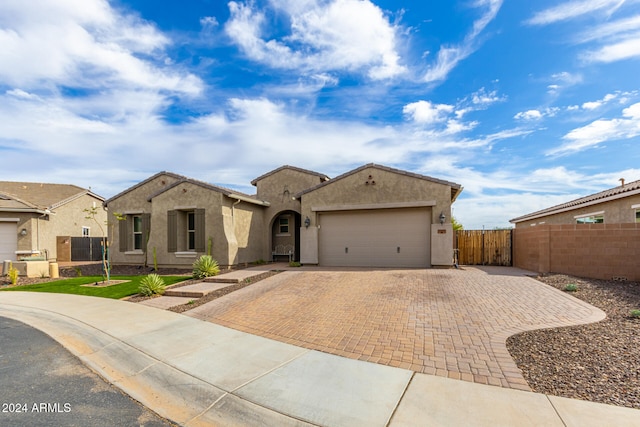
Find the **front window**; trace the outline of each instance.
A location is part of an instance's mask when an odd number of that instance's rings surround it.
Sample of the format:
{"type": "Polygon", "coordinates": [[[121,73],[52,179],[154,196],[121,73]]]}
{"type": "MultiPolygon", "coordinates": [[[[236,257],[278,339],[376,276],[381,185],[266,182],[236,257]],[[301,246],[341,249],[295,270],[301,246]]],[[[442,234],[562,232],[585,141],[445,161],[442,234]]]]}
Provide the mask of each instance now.
{"type": "Polygon", "coordinates": [[[635,212],[635,221],[636,223],[640,223],[640,209],[637,209],[635,212]]]}
{"type": "Polygon", "coordinates": [[[604,217],[601,213],[597,215],[593,215],[577,218],[576,219],[576,223],[579,224],[593,224],[604,223],[604,217]]]}
{"type": "Polygon", "coordinates": [[[195,224],[195,212],[187,212],[187,250],[195,250],[196,229],[195,224]]]}
{"type": "Polygon", "coordinates": [[[289,233],[289,218],[280,218],[279,221],[279,233],[281,234],[285,234],[289,233]]]}
{"type": "Polygon", "coordinates": [[[139,214],[132,217],[133,221],[133,239],[134,245],[133,250],[142,250],[143,233],[142,232],[142,218],[139,214]]]}

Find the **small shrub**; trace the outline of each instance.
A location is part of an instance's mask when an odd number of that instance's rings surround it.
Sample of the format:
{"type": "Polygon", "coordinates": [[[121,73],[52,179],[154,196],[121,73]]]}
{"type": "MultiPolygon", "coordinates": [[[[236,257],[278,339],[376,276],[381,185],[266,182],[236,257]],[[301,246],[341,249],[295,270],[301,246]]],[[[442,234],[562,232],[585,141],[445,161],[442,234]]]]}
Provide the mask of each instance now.
{"type": "Polygon", "coordinates": [[[74,267],[75,273],[76,271],[76,276],[78,277],[82,277],[82,271],[80,267],[74,267]]]}
{"type": "Polygon", "coordinates": [[[301,263],[300,262],[292,261],[290,263],[289,261],[289,266],[292,267],[301,267],[301,263]]]}
{"type": "Polygon", "coordinates": [[[640,318],[640,309],[633,309],[635,310],[631,310],[630,315],[631,317],[636,318],[640,318]]]}
{"type": "Polygon", "coordinates": [[[262,265],[267,264],[267,261],[266,261],[262,259],[255,260],[253,264],[258,265],[262,265]]]}
{"type": "Polygon", "coordinates": [[[577,285],[573,284],[567,284],[564,288],[563,290],[567,292],[574,292],[578,290],[577,285]]]}
{"type": "Polygon", "coordinates": [[[149,274],[143,278],[140,282],[139,289],[139,293],[145,296],[160,295],[164,294],[166,285],[163,278],[156,274],[149,274]]]}
{"type": "Polygon", "coordinates": [[[207,277],[218,275],[220,273],[220,269],[217,261],[208,255],[203,255],[193,263],[193,278],[200,279],[207,277]]]}
{"type": "Polygon", "coordinates": [[[13,285],[17,284],[19,273],[18,269],[14,268],[12,264],[13,263],[9,263],[9,268],[7,274],[8,277],[12,285],[13,285]]]}

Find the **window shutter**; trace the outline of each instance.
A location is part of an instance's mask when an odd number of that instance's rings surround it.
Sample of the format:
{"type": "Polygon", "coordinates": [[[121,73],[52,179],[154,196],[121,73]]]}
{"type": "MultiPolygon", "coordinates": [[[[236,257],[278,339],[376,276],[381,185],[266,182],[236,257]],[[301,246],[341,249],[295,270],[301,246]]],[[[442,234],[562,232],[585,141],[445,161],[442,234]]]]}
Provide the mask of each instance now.
{"type": "Polygon", "coordinates": [[[205,209],[194,209],[195,229],[195,252],[205,252],[206,248],[205,239],[205,209]]]}
{"type": "Polygon", "coordinates": [[[150,236],[150,213],[146,213],[141,215],[142,223],[142,235],[144,240],[143,241],[143,246],[145,253],[147,250],[147,246],[150,236]]]}
{"type": "Polygon", "coordinates": [[[118,220],[119,242],[119,252],[125,252],[128,250],[129,242],[129,231],[128,226],[131,221],[123,220],[118,220]]]}
{"type": "Polygon", "coordinates": [[[169,253],[177,252],[177,211],[173,210],[168,211],[167,224],[168,224],[167,237],[167,241],[168,245],[167,249],[169,253]]]}

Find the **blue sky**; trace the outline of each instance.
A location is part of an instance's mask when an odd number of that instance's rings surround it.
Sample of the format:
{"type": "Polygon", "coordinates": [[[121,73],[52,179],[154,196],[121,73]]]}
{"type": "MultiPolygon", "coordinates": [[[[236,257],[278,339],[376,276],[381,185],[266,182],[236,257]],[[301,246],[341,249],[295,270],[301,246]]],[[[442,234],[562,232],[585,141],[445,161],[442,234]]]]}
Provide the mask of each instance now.
{"type": "Polygon", "coordinates": [[[640,0],[544,0],[529,2],[510,0],[396,1],[342,0],[191,0],[183,2],[150,0],[3,0],[0,9],[0,180],[72,183],[92,190],[107,198],[157,172],[167,170],[253,194],[252,179],[285,163],[335,176],[366,163],[373,162],[460,183],[465,189],[454,205],[454,215],[468,229],[508,226],[511,218],[618,185],[618,179],[640,180],[640,0]]]}

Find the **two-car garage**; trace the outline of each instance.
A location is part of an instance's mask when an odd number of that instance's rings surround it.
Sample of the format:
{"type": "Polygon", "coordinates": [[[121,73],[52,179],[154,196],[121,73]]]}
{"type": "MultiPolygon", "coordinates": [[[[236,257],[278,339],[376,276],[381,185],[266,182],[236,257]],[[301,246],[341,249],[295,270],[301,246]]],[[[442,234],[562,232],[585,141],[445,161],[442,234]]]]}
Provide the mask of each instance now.
{"type": "Polygon", "coordinates": [[[421,268],[430,267],[431,207],[408,208],[356,210],[344,210],[320,212],[318,216],[319,264],[325,266],[388,267],[416,267],[421,268]]]}

